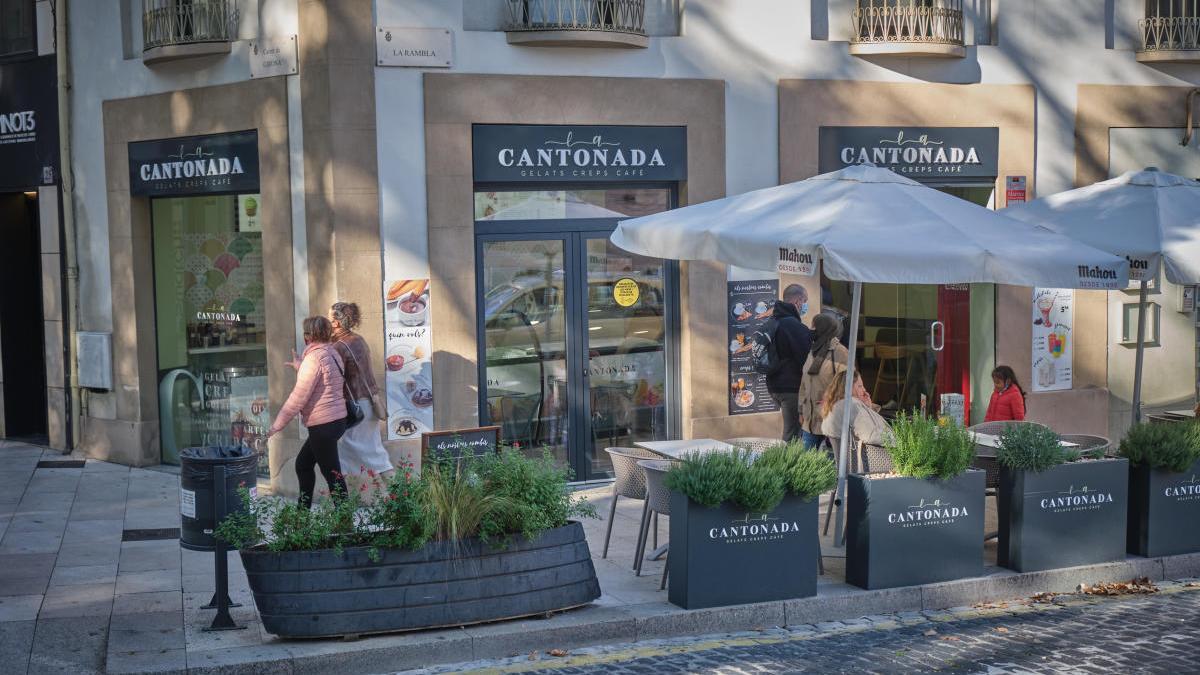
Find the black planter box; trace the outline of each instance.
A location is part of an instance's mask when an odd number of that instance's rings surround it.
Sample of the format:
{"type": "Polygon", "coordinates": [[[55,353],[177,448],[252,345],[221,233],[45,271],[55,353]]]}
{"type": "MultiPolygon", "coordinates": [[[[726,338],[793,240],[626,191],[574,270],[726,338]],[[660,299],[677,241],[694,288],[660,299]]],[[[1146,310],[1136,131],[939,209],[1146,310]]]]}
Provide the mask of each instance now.
{"type": "Polygon", "coordinates": [[[380,549],[381,559],[373,563],[366,547],[345,548],[341,553],[331,550],[282,552],[274,553],[259,548],[240,551],[255,602],[266,630],[279,636],[301,638],[352,635],[465,625],[541,614],[586,605],[601,595],[582,525],[575,523],[548,531],[533,541],[516,536],[507,548],[490,547],[475,539],[452,544],[437,541],[415,551],[380,549]]]}
{"type": "Polygon", "coordinates": [[[848,475],[847,504],[847,582],[867,590],[924,584],[983,575],[985,471],[970,470],[946,481],[903,477],[873,477],[857,474],[848,475]]]}
{"type": "Polygon", "coordinates": [[[668,600],[684,609],[693,609],[807,597],[816,595],[818,543],[818,502],[788,495],[770,514],[749,513],[731,504],[710,508],[699,505],[680,493],[673,493],[671,499],[668,600]]]}
{"type": "Polygon", "coordinates": [[[1196,461],[1187,472],[1177,473],[1145,466],[1132,466],[1129,475],[1129,500],[1127,552],[1141,556],[1152,557],[1200,552],[1200,461],[1196,461]]]}
{"type": "Polygon", "coordinates": [[[998,565],[1021,572],[1028,572],[1121,560],[1125,558],[1125,539],[1128,496],[1128,460],[1120,458],[1065,463],[1040,473],[1002,468],[997,496],[999,522],[998,565]]]}

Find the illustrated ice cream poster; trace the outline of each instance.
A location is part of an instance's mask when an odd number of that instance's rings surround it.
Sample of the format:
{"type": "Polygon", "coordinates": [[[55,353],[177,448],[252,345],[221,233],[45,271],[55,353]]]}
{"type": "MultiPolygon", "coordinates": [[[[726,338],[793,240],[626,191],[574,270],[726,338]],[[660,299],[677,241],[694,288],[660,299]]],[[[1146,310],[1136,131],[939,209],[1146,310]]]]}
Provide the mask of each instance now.
{"type": "Polygon", "coordinates": [[[1074,290],[1069,289],[1035,288],[1033,292],[1032,313],[1032,392],[1067,390],[1072,389],[1073,317],[1074,290]]]}
{"type": "Polygon", "coordinates": [[[397,280],[385,285],[385,382],[388,410],[388,436],[389,440],[419,438],[421,433],[433,430],[434,393],[432,384],[429,279],[397,280]]]}

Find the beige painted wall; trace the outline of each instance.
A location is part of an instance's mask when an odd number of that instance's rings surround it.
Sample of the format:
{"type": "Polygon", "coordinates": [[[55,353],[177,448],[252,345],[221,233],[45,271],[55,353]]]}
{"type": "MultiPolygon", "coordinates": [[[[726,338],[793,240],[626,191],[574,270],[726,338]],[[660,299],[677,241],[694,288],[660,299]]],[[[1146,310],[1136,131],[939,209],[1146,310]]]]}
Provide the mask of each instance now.
{"type": "MultiPolygon", "coordinates": [[[[274,78],[105,102],[103,106],[110,251],[112,256],[114,389],[116,394],[116,419],[84,416],[82,449],[92,457],[138,466],[158,463],[160,457],[152,261],[149,198],[129,196],[128,144],[137,141],[254,129],[258,130],[268,364],[280,364],[288,358],[296,337],[293,315],[290,200],[285,80],[274,78]]],[[[282,367],[268,367],[270,409],[278,410],[294,382],[294,372],[282,367]]],[[[295,424],[270,442],[273,472],[278,473],[277,456],[294,454],[299,447],[295,424]]]]}
{"type": "MultiPolygon", "coordinates": [[[[1006,175],[1026,175],[1031,198],[1035,185],[1035,149],[1036,91],[1032,85],[968,85],[827,80],[784,80],[780,81],[780,183],[786,183],[810,177],[817,174],[820,126],[895,126],[998,127],[999,135],[997,207],[1005,207],[1001,182],[1006,175]]],[[[1106,410],[1075,415],[1075,410],[1096,404],[1096,397],[1078,395],[1077,391],[1106,386],[1105,304],[1103,292],[1078,292],[1076,301],[1074,392],[1040,394],[1029,398],[1030,418],[1049,420],[1057,428],[1069,423],[1072,428],[1060,430],[1103,433],[1106,410]]],[[[1012,365],[1023,383],[1031,382],[1031,349],[1032,329],[1029,319],[1032,288],[997,286],[996,337],[997,363],[1012,365]]]]}
{"type": "MultiPolygon", "coordinates": [[[[473,123],[519,124],[674,125],[687,127],[688,180],[680,189],[680,204],[699,203],[725,195],[725,83],[715,80],[426,74],[424,80],[429,253],[433,291],[440,300],[432,306],[434,382],[438,397],[435,424],[438,428],[474,427],[478,420],[478,372],[475,321],[475,280],[471,127],[473,123]]],[[[684,435],[732,435],[726,413],[725,326],[724,315],[726,266],[710,262],[694,262],[681,265],[682,383],[682,418],[684,435]]]]}

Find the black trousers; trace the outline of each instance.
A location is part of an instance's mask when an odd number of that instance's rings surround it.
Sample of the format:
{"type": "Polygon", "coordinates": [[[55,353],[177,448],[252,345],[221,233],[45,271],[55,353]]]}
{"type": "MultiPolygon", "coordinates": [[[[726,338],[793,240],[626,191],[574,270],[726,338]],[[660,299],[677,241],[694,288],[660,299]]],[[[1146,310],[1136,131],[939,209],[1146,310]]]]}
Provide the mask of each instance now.
{"type": "Polygon", "coordinates": [[[314,465],[319,467],[335,501],[344,497],[347,489],[340,467],[337,442],[347,429],[345,418],[334,422],[308,427],[308,437],[296,458],[295,468],[299,483],[299,502],[302,507],[311,507],[316,479],[314,465]]]}
{"type": "Polygon", "coordinates": [[[789,443],[801,437],[801,425],[799,409],[799,393],[793,393],[771,392],[772,399],[780,406],[783,422],[783,429],[782,440],[789,443]]]}

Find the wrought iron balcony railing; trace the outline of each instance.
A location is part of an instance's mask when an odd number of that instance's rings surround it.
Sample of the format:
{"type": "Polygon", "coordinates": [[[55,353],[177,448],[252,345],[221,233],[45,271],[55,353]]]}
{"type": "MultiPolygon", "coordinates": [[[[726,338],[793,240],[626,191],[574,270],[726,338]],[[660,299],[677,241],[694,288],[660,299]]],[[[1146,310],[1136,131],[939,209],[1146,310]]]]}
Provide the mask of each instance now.
{"type": "Polygon", "coordinates": [[[142,0],[143,10],[143,61],[148,62],[193,56],[228,52],[230,42],[236,34],[237,15],[236,0],[142,0]]]}
{"type": "Polygon", "coordinates": [[[646,47],[648,42],[645,26],[645,0],[507,0],[508,21],[505,29],[510,43],[550,46],[554,45],[575,46],[646,47]]]}
{"type": "Polygon", "coordinates": [[[851,54],[894,54],[960,57],[964,55],[964,18],[962,0],[859,0],[853,14],[853,29],[851,40],[851,54]]]}
{"type": "Polygon", "coordinates": [[[1138,22],[1142,40],[1138,55],[1138,61],[1168,61],[1187,62],[1200,61],[1200,0],[1146,0],[1146,16],[1138,22]]]}

